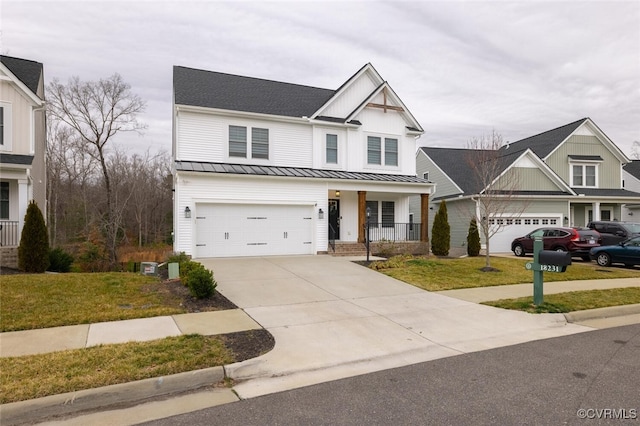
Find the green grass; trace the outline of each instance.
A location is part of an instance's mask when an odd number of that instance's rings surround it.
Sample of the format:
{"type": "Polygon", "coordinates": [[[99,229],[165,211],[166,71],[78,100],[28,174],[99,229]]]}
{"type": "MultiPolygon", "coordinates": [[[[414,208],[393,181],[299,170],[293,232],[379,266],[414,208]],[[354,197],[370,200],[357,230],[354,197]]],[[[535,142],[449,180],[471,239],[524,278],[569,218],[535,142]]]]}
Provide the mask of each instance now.
{"type": "Polygon", "coordinates": [[[19,357],[0,358],[0,400],[2,404],[69,392],[173,374],[227,364],[234,362],[234,356],[225,346],[221,338],[195,335],[186,335],[147,342],[141,342],[113,345],[104,345],[82,349],[19,357]]]}
{"type": "Polygon", "coordinates": [[[1,332],[120,320],[167,315],[186,312],[180,306],[180,300],[160,290],[161,282],[156,278],[130,273],[71,273],[67,274],[32,274],[0,276],[0,301],[1,305],[0,328],[1,332]]]}
{"type": "MultiPolygon", "coordinates": [[[[533,281],[533,275],[531,271],[525,269],[525,265],[531,258],[519,259],[500,257],[491,257],[491,266],[499,271],[493,272],[486,272],[480,271],[485,265],[485,257],[472,257],[453,259],[400,257],[393,258],[386,262],[371,264],[374,268],[387,275],[429,291],[437,291],[455,289],[529,283],[533,281]]],[[[640,270],[613,267],[609,268],[598,267],[595,263],[577,261],[568,267],[566,273],[544,273],[544,282],[612,278],[619,278],[640,277],[640,270]]]]}
{"type": "Polygon", "coordinates": [[[562,313],[606,307],[640,303],[640,287],[629,287],[604,290],[596,290],[578,291],[555,294],[544,295],[544,303],[539,306],[533,305],[533,297],[525,297],[513,299],[504,299],[496,301],[486,302],[482,304],[506,309],[519,310],[534,313],[562,313]]]}

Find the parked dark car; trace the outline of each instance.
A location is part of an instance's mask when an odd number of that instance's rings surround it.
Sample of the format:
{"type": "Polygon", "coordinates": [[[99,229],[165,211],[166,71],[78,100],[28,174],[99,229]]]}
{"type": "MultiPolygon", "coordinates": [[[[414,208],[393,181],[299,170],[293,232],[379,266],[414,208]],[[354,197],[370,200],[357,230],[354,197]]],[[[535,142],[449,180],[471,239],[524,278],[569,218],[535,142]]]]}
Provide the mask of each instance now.
{"type": "Polygon", "coordinates": [[[640,236],[621,242],[616,245],[605,245],[591,249],[590,254],[591,259],[595,260],[599,266],[609,266],[613,263],[621,263],[627,266],[640,265],[640,236]]]}
{"type": "Polygon", "coordinates": [[[640,223],[613,221],[593,221],[587,224],[588,228],[598,231],[602,237],[601,245],[616,245],[621,242],[636,236],[640,236],[640,223]]]}
{"type": "Polygon", "coordinates": [[[551,228],[540,228],[522,237],[514,239],[510,248],[516,256],[525,256],[525,254],[533,252],[534,241],[532,234],[539,231],[543,231],[543,250],[567,251],[570,252],[572,257],[580,257],[586,261],[590,261],[589,253],[592,248],[599,246],[600,236],[598,232],[587,228],[578,228],[555,227],[551,228]]]}

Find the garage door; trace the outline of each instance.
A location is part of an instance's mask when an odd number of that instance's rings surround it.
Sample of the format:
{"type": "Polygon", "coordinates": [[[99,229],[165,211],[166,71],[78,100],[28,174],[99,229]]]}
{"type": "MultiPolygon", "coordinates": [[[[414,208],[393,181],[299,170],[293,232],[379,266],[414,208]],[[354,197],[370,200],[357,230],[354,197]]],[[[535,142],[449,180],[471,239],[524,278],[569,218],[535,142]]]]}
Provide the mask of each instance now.
{"type": "Polygon", "coordinates": [[[313,206],[287,205],[216,204],[196,204],[196,257],[216,257],[306,254],[313,254],[314,247],[313,240],[313,206]]]}
{"type": "Polygon", "coordinates": [[[549,215],[510,217],[506,215],[497,219],[490,219],[490,225],[496,226],[501,225],[502,229],[491,238],[491,253],[509,252],[511,249],[511,243],[514,239],[528,234],[537,228],[547,226],[562,226],[561,216],[557,215],[549,215]]]}

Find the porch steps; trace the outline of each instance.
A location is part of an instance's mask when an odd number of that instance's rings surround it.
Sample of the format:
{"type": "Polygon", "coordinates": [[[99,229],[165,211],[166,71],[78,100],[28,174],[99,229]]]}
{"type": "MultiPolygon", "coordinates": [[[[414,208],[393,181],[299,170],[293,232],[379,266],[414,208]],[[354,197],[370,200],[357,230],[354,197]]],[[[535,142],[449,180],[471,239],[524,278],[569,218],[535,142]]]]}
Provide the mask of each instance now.
{"type": "Polygon", "coordinates": [[[366,245],[363,243],[352,243],[354,242],[345,243],[335,242],[335,252],[330,250],[329,253],[334,256],[362,256],[366,255],[366,245]]]}

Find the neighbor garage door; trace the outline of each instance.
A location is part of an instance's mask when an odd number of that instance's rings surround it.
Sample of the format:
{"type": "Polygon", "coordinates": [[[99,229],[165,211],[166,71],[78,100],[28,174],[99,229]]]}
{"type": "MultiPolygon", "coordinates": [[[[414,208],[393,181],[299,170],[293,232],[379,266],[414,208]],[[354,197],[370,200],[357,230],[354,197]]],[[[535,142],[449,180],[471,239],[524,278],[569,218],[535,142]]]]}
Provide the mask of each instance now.
{"type": "Polygon", "coordinates": [[[269,255],[313,254],[314,247],[313,240],[313,206],[289,205],[216,204],[197,204],[196,209],[196,257],[262,256],[269,255]]]}
{"type": "Polygon", "coordinates": [[[537,228],[553,226],[562,226],[561,216],[555,215],[546,215],[511,217],[505,215],[499,219],[490,219],[490,224],[496,226],[500,223],[503,228],[491,238],[491,245],[490,249],[492,253],[510,252],[511,248],[511,243],[514,239],[528,234],[537,228]]]}

